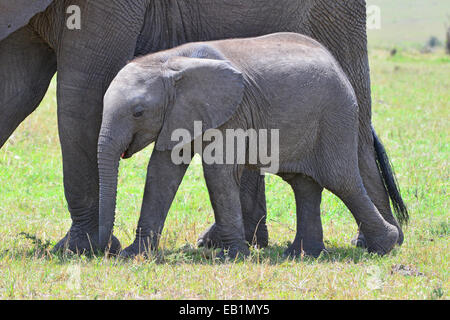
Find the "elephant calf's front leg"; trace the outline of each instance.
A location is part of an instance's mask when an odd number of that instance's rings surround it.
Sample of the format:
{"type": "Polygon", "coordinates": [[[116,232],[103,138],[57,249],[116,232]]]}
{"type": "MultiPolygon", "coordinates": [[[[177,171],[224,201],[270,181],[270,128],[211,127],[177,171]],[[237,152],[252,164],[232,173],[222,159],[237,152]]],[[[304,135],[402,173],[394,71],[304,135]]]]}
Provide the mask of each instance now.
{"type": "MultiPolygon", "coordinates": [[[[245,234],[240,199],[240,190],[239,181],[241,177],[243,167],[234,165],[210,165],[203,163],[204,174],[215,216],[215,224],[224,249],[226,250],[228,258],[235,258],[240,254],[245,256],[249,255],[249,249],[245,239],[245,234]]],[[[223,251],[220,256],[225,256],[223,251]]]]}
{"type": "Polygon", "coordinates": [[[121,257],[132,257],[137,255],[146,254],[151,250],[157,248],[167,214],[180,184],[188,167],[188,164],[177,165],[172,162],[170,151],[159,151],[154,149],[149,163],[143,201],[141,211],[141,213],[136,232],[136,239],[131,245],[121,252],[121,257]]]}

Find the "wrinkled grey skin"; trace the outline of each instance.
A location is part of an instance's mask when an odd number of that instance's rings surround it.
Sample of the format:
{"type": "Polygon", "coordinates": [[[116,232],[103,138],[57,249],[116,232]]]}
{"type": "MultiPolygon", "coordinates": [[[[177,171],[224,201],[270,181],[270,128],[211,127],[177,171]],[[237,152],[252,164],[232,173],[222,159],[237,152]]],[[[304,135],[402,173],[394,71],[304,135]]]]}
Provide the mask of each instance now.
{"type": "MultiPolygon", "coordinates": [[[[156,168],[164,175],[167,170],[179,172],[179,183],[187,166],[183,164],[179,169],[170,158],[170,154],[180,141],[171,139],[174,130],[184,129],[190,132],[192,138],[188,143],[199,137],[194,130],[194,121],[202,121],[204,132],[209,129],[219,129],[224,136],[227,129],[279,130],[279,174],[290,184],[296,196],[298,226],[295,244],[289,251],[304,251],[306,255],[318,256],[324,248],[320,215],[320,196],[323,188],[327,188],[339,197],[351,211],[365,236],[370,253],[386,254],[396,245],[399,234],[397,228],[385,221],[367,194],[358,168],[358,107],[353,89],[339,65],[325,48],[310,38],[294,33],[278,33],[255,38],[193,43],[137,59],[120,71],[105,94],[102,126],[99,141],[100,202],[100,245],[105,247],[112,233],[114,223],[118,168],[120,157],[128,158],[154,141],[158,151],[165,154],[167,168],[156,168]]],[[[215,215],[217,230],[224,246],[234,258],[238,253],[249,254],[246,243],[239,195],[240,178],[245,165],[233,164],[208,164],[203,162],[204,173],[215,215]]],[[[150,226],[148,237],[142,238],[141,251],[157,247],[166,215],[156,215],[144,205],[140,224],[150,226]]],[[[122,256],[131,256],[142,253],[132,245],[123,251],[122,256]]],[[[143,203],[152,203],[151,192],[145,192],[143,203]]],[[[260,169],[263,165],[257,164],[247,168],[260,169]]],[[[229,149],[224,152],[224,162],[229,149]]]]}
{"type": "MultiPolygon", "coordinates": [[[[360,110],[359,151],[359,164],[364,184],[373,202],[386,220],[398,226],[389,207],[389,198],[373,158],[374,142],[371,127],[370,81],[366,37],[366,6],[363,0],[344,1],[320,0],[240,1],[201,0],[197,1],[181,0],[55,0],[47,7],[48,1],[34,1],[32,6],[28,1],[0,0],[0,148],[20,123],[38,106],[46,91],[53,75],[58,71],[57,88],[59,135],[62,149],[65,193],[73,225],[66,236],[54,247],[57,251],[65,245],[73,251],[89,251],[98,238],[98,186],[97,143],[101,120],[103,96],[111,81],[120,69],[135,56],[170,48],[187,42],[228,38],[257,36],[273,32],[286,31],[304,33],[318,40],[328,48],[341,64],[355,90],[360,110]],[[77,4],[81,9],[81,30],[69,30],[66,26],[66,7],[77,4]]],[[[265,218],[266,212],[263,179],[247,170],[243,172],[241,199],[247,240],[251,241],[255,235],[259,244],[266,245],[268,240],[265,218]]],[[[175,192],[171,185],[176,184],[176,177],[161,177],[155,171],[146,185],[156,193],[175,192]],[[159,180],[168,185],[156,185],[159,180]]],[[[214,226],[199,239],[200,246],[221,243],[214,226]]],[[[167,203],[150,204],[159,215],[168,207],[167,203]]],[[[158,167],[161,156],[155,151],[150,167],[158,167]]],[[[146,229],[139,225],[137,236],[146,229]]],[[[118,249],[120,244],[115,240],[113,248],[118,249]]],[[[404,239],[400,230],[399,244],[404,239]]]]}

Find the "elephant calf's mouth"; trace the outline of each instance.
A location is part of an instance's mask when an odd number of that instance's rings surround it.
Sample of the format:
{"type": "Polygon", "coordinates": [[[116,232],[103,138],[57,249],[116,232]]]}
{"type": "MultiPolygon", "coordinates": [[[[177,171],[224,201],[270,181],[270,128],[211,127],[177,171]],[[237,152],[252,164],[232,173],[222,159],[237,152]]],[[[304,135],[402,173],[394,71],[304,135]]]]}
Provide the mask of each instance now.
{"type": "Polygon", "coordinates": [[[132,153],[131,155],[128,149],[126,151],[121,154],[121,158],[124,159],[128,159],[132,157],[132,153]]]}
{"type": "Polygon", "coordinates": [[[122,154],[121,153],[121,158],[124,159],[128,159],[132,157],[136,152],[136,145],[135,145],[132,143],[130,143],[122,154]]]}
{"type": "Polygon", "coordinates": [[[136,135],[135,133],[132,137],[131,141],[130,141],[125,149],[125,151],[121,154],[121,158],[123,159],[127,159],[131,158],[134,153],[136,153],[132,150],[133,148],[133,144],[135,141],[136,135]]]}
{"type": "Polygon", "coordinates": [[[131,158],[134,154],[142,150],[149,145],[155,141],[156,139],[155,135],[151,134],[143,134],[135,133],[132,138],[131,141],[125,149],[125,151],[121,154],[121,158],[123,159],[127,159],[131,158]]]}
{"type": "Polygon", "coordinates": [[[121,154],[121,158],[123,159],[127,159],[131,158],[133,153],[130,152],[130,150],[131,142],[125,149],[125,151],[121,154]]]}

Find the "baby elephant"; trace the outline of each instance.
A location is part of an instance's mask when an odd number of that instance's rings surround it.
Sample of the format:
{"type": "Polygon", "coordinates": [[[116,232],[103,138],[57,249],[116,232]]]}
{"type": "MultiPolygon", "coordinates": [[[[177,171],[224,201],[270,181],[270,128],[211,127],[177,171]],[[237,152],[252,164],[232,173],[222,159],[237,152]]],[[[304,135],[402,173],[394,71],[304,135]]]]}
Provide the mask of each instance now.
{"type": "MultiPolygon", "coordinates": [[[[185,132],[184,145],[208,146],[207,140],[212,141],[210,131],[221,132],[225,136],[230,129],[239,129],[243,132],[270,132],[271,143],[264,147],[264,139],[260,140],[258,145],[276,157],[277,174],[290,184],[294,190],[297,207],[297,236],[288,253],[318,256],[324,248],[320,212],[321,193],[325,187],[339,197],[351,211],[366,239],[369,251],[384,254],[390,252],[396,243],[399,235],[397,228],[384,220],[366,192],[358,167],[358,107],[353,89],[337,62],[321,44],[305,36],[291,33],[280,33],[260,37],[185,44],[179,47],[135,59],[121,70],[111,84],[104,98],[103,118],[98,149],[100,184],[100,248],[106,248],[112,233],[114,223],[118,169],[120,157],[128,158],[156,140],[153,157],[158,157],[162,165],[155,169],[172,177],[174,171],[179,178],[158,182],[168,188],[178,188],[193,153],[179,143],[177,132],[185,132]],[[188,161],[174,164],[174,150],[188,161]]],[[[215,161],[203,161],[204,174],[214,211],[217,227],[224,247],[230,256],[250,253],[245,239],[239,192],[240,180],[243,167],[259,170],[268,166],[259,159],[252,162],[255,144],[248,134],[244,139],[245,161],[239,161],[240,150],[233,149],[222,152],[216,147],[215,161]]],[[[164,191],[157,194],[146,188],[136,241],[122,252],[122,256],[132,256],[157,247],[168,208],[159,208],[164,202],[164,191]]],[[[152,170],[148,170],[147,181],[152,179],[152,170]]]]}

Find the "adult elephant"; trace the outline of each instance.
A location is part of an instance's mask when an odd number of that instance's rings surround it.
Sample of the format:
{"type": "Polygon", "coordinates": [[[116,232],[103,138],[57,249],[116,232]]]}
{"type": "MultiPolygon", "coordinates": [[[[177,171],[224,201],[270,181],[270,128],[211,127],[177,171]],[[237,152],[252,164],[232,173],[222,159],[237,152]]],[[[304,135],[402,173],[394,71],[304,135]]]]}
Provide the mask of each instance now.
{"type": "MultiPolygon", "coordinates": [[[[356,92],[360,110],[359,147],[359,164],[365,186],[372,200],[385,219],[400,229],[400,244],[403,238],[400,228],[390,209],[389,197],[374,159],[374,140],[371,128],[371,109],[370,82],[366,34],[366,5],[364,0],[281,0],[277,1],[263,0],[200,0],[196,1],[186,0],[35,0],[31,6],[27,0],[0,0],[0,146],[2,146],[18,125],[39,105],[53,75],[57,71],[58,124],[63,160],[65,194],[72,220],[72,225],[66,236],[55,246],[56,250],[65,246],[74,251],[89,251],[98,239],[98,192],[97,143],[101,120],[103,96],[111,80],[126,63],[135,56],[170,48],[187,42],[237,37],[247,37],[282,31],[298,32],[311,36],[325,45],[335,56],[348,76],[356,92]],[[67,8],[74,5],[80,9],[81,26],[80,30],[67,27],[67,8]]],[[[265,223],[264,178],[247,173],[241,188],[247,240],[251,240],[255,233],[260,245],[266,245],[268,237],[265,223]]],[[[162,178],[154,171],[147,182],[146,192],[151,192],[153,214],[166,215],[170,204],[159,202],[158,193],[175,194],[176,189],[167,177],[162,178]],[[166,182],[164,189],[156,184],[166,182]]],[[[201,245],[210,244],[209,238],[217,242],[214,225],[200,240],[201,245]]],[[[137,240],[145,237],[148,226],[138,224],[137,240]]],[[[393,199],[402,218],[406,218],[406,212],[400,200],[393,199]]],[[[148,170],[159,161],[159,154],[154,152],[148,170]]],[[[120,247],[115,238],[112,247],[113,252],[120,247]]]]}

